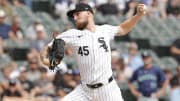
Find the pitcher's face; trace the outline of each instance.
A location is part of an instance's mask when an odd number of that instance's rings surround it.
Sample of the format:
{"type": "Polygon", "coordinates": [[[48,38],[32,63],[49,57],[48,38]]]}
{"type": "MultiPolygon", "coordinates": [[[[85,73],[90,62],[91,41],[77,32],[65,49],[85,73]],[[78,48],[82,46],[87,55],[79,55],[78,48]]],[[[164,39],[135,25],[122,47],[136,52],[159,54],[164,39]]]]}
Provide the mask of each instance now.
{"type": "Polygon", "coordinates": [[[87,11],[78,11],[80,12],[75,12],[73,15],[73,19],[75,23],[76,28],[80,30],[82,30],[87,26],[89,22],[88,21],[89,13],[91,12],[87,11]]]}

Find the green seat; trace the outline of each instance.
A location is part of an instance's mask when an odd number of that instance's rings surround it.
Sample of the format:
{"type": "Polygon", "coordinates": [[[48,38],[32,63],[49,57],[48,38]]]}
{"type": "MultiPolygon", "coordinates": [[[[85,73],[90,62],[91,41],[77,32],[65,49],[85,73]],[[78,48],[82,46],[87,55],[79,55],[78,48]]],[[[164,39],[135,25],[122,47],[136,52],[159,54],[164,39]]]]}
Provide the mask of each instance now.
{"type": "Polygon", "coordinates": [[[106,23],[107,22],[103,15],[99,12],[97,12],[94,16],[95,23],[100,24],[106,23]]]}
{"type": "Polygon", "coordinates": [[[27,61],[14,61],[16,62],[18,67],[24,66],[27,65],[27,61]]]}
{"type": "Polygon", "coordinates": [[[165,67],[166,68],[172,71],[173,73],[175,71],[178,65],[178,63],[173,59],[175,58],[169,57],[163,57],[162,59],[161,57],[161,62],[165,67]]]}
{"type": "Polygon", "coordinates": [[[5,47],[10,48],[29,48],[30,46],[30,42],[31,41],[27,40],[16,41],[8,39],[4,41],[5,47]]]}
{"type": "Polygon", "coordinates": [[[11,61],[11,57],[7,54],[2,54],[0,60],[0,70],[4,65],[8,65],[11,61]]]}
{"type": "Polygon", "coordinates": [[[112,15],[108,15],[104,16],[104,17],[108,24],[113,25],[118,25],[120,23],[118,18],[116,17],[118,16],[112,15]]]}

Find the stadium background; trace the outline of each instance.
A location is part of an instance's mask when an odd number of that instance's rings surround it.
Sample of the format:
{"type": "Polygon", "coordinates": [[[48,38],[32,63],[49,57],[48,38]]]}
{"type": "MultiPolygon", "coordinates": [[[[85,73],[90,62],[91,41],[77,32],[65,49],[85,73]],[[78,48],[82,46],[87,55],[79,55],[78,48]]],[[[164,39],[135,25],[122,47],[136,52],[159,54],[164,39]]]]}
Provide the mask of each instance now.
{"type": "MultiPolygon", "coordinates": [[[[111,42],[112,52],[112,68],[122,92],[125,101],[133,101],[134,98],[131,94],[127,86],[128,77],[126,77],[129,72],[125,74],[123,70],[120,69],[123,63],[126,68],[130,68],[127,61],[119,62],[118,60],[122,59],[123,55],[128,53],[131,48],[137,50],[137,56],[140,56],[141,51],[148,50],[151,54],[153,59],[153,63],[157,65],[168,75],[175,76],[180,74],[177,70],[179,64],[174,57],[180,56],[180,54],[173,55],[171,48],[174,47],[180,48],[180,46],[176,46],[180,41],[176,40],[180,38],[180,0],[79,0],[8,0],[0,0],[0,17],[1,21],[0,30],[0,66],[1,70],[0,77],[0,94],[4,101],[22,101],[58,101],[80,83],[79,72],[71,51],[67,47],[66,52],[66,56],[60,66],[63,69],[52,72],[48,70],[39,60],[39,52],[53,37],[60,33],[73,27],[73,25],[66,16],[67,10],[75,6],[76,2],[84,2],[90,4],[96,12],[94,20],[95,19],[96,24],[107,24],[116,25],[135,14],[136,10],[135,8],[138,2],[142,2],[148,6],[148,14],[140,20],[133,30],[131,31],[129,35],[121,37],[115,37],[115,40],[111,42]],[[15,89],[16,93],[14,94],[16,97],[11,96],[7,97],[6,96],[9,89],[15,89]],[[119,73],[123,74],[118,78],[119,73]],[[2,23],[4,18],[4,24],[2,23]]],[[[161,99],[163,101],[169,101],[169,96],[171,93],[171,86],[169,85],[161,99]]],[[[180,96],[180,94],[176,96],[180,96]]]]}

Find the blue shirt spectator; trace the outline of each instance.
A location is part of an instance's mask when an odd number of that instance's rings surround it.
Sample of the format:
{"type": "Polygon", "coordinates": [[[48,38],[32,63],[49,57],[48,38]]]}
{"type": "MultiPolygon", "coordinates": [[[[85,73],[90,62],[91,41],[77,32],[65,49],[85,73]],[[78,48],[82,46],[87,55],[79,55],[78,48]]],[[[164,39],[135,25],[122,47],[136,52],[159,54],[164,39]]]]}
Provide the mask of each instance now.
{"type": "Polygon", "coordinates": [[[7,39],[8,37],[8,33],[10,32],[11,28],[10,26],[4,23],[6,16],[5,12],[2,10],[0,10],[0,37],[4,38],[2,39],[7,39]]]}
{"type": "Polygon", "coordinates": [[[165,80],[165,76],[162,70],[159,70],[161,69],[155,66],[152,66],[152,67],[148,69],[144,68],[144,66],[141,67],[135,71],[131,79],[130,78],[130,82],[132,82],[137,81],[138,85],[138,91],[144,95],[145,96],[150,97],[152,93],[156,92],[158,89],[158,85],[164,82],[165,80]]]}
{"type": "Polygon", "coordinates": [[[123,58],[126,59],[130,60],[128,62],[128,67],[132,68],[133,72],[134,71],[139,68],[139,67],[143,65],[143,62],[140,56],[136,55],[131,57],[131,59],[128,59],[130,57],[129,54],[125,54],[124,53],[123,58]]]}
{"type": "Polygon", "coordinates": [[[130,90],[134,96],[138,98],[138,101],[158,101],[159,97],[162,96],[167,85],[166,78],[164,72],[158,67],[153,65],[152,62],[152,58],[149,52],[146,51],[141,54],[142,56],[143,61],[144,65],[139,68],[134,72],[132,76],[129,80],[128,85],[130,89],[130,90]],[[133,82],[136,82],[138,86],[138,89],[135,89],[133,82]]]}
{"type": "Polygon", "coordinates": [[[174,76],[170,81],[171,91],[169,95],[169,101],[179,101],[180,97],[180,88],[179,84],[180,84],[177,76],[174,76]]]}
{"type": "Polygon", "coordinates": [[[31,44],[31,48],[33,48],[37,50],[39,52],[41,52],[39,51],[43,49],[43,48],[48,42],[46,39],[46,35],[45,30],[43,25],[39,25],[37,26],[36,27],[36,39],[34,40],[32,40],[31,44]]]}
{"type": "Polygon", "coordinates": [[[33,0],[24,0],[25,5],[27,5],[31,10],[32,8],[33,0]]]}
{"type": "Polygon", "coordinates": [[[170,93],[169,97],[170,95],[169,100],[170,101],[179,101],[180,97],[180,88],[176,88],[170,93]]]}
{"type": "Polygon", "coordinates": [[[128,52],[129,53],[125,54],[122,55],[124,59],[128,61],[127,65],[128,63],[128,67],[132,68],[133,72],[134,71],[138,68],[143,65],[143,63],[142,59],[138,54],[137,56],[137,51],[138,47],[136,43],[135,42],[131,42],[130,44],[129,42],[128,48],[128,52]]]}
{"type": "Polygon", "coordinates": [[[9,33],[11,29],[9,25],[5,24],[0,24],[0,37],[4,38],[2,39],[7,39],[8,37],[8,33],[9,33]]]}

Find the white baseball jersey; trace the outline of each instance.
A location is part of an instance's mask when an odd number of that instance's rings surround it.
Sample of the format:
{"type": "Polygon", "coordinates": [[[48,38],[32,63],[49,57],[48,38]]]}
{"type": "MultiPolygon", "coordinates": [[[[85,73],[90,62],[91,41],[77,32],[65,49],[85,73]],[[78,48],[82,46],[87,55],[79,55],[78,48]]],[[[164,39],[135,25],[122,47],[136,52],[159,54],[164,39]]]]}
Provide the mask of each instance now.
{"type": "MultiPolygon", "coordinates": [[[[115,34],[119,32],[119,30],[117,26],[106,25],[98,26],[96,25],[95,33],[88,30],[82,30],[72,29],[65,32],[64,32],[55,38],[59,39],[59,38],[65,41],[66,45],[70,46],[72,49],[74,53],[80,72],[81,80],[83,85],[90,84],[102,83],[106,84],[108,83],[108,79],[112,76],[111,61],[111,57],[110,40],[113,39],[115,34]]],[[[83,99],[82,95],[88,95],[84,97],[86,97],[91,95],[90,93],[86,94],[82,94],[84,86],[79,86],[81,87],[78,87],[63,100],[64,101],[91,101],[97,101],[93,99],[85,100],[86,98],[83,99]],[[79,95],[79,97],[77,96],[75,95],[79,95]],[[70,100],[73,98],[74,100],[70,100]],[[76,98],[79,100],[75,100],[76,98]]],[[[117,88],[115,92],[113,94],[118,96],[120,97],[114,97],[109,95],[109,99],[115,99],[113,100],[107,100],[110,101],[122,101],[120,90],[118,89],[117,85],[114,85],[114,89],[117,88]]],[[[107,90],[102,90],[98,92],[102,92],[107,93],[103,97],[99,95],[99,99],[103,100],[102,101],[107,101],[104,99],[108,99],[108,95],[107,94],[111,91],[110,87],[108,87],[103,89],[109,89],[107,90]]],[[[52,45],[52,43],[48,45],[52,45]]],[[[99,101],[101,101],[101,100],[96,100],[99,101]]]]}
{"type": "Polygon", "coordinates": [[[75,57],[77,61],[80,72],[81,78],[82,83],[88,84],[92,84],[100,82],[104,82],[104,80],[108,80],[108,78],[112,76],[111,63],[111,56],[110,41],[118,31],[118,28],[114,26],[107,25],[104,25],[100,26],[96,26],[96,31],[94,32],[90,32],[89,30],[85,30],[81,31],[81,30],[72,29],[63,33],[56,37],[57,39],[59,38],[65,41],[66,44],[71,47],[74,53],[75,57]]]}

